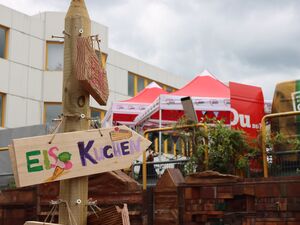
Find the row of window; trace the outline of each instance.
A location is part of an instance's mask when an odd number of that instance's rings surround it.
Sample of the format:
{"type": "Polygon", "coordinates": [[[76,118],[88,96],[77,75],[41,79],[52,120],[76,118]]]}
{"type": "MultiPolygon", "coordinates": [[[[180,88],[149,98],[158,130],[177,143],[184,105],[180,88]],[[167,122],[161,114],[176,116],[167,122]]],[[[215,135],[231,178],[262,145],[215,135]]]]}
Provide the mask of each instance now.
{"type": "MultiPolygon", "coordinates": [[[[63,70],[63,61],[64,55],[63,42],[51,41],[46,41],[46,55],[45,70],[52,71],[59,71],[63,70]]],[[[128,72],[128,96],[135,96],[139,92],[145,88],[153,80],[128,72]]],[[[8,46],[8,38],[9,28],[0,25],[0,58],[7,58],[8,46]]],[[[61,114],[61,105],[55,104],[45,104],[45,116],[44,120],[46,123],[50,123],[52,119],[57,117],[57,115],[61,114]]],[[[4,96],[6,95],[0,93],[0,126],[3,126],[4,121],[3,116],[4,118],[4,96]]],[[[97,116],[101,118],[105,116],[103,111],[91,110],[92,117],[97,116]]],[[[163,89],[169,92],[175,91],[176,89],[172,87],[157,82],[163,89]]],[[[107,54],[101,52],[102,65],[106,66],[107,54]]],[[[99,53],[96,49],[96,54],[100,57],[99,53]]]]}
{"type": "MultiPolygon", "coordinates": [[[[45,70],[52,71],[62,71],[63,69],[64,51],[64,47],[63,42],[51,41],[46,41],[46,51],[45,70]]],[[[128,72],[128,96],[134,96],[148,85],[153,80],[128,72]]],[[[0,25],[0,58],[7,58],[8,39],[8,35],[9,29],[6,27],[0,25]]],[[[172,87],[157,82],[162,88],[168,92],[171,92],[177,90],[172,87]]],[[[102,65],[106,66],[107,54],[101,52],[102,65]]],[[[99,51],[96,49],[96,53],[100,59],[99,51]]]]}
{"type": "MultiPolygon", "coordinates": [[[[59,118],[59,117],[62,113],[62,104],[60,103],[45,103],[44,106],[44,118],[43,120],[45,124],[50,125],[52,124],[53,120],[59,118]]],[[[0,127],[4,127],[4,120],[5,102],[5,94],[1,93],[0,94],[0,127]]],[[[92,108],[91,109],[91,118],[97,120],[101,120],[103,119],[105,115],[105,111],[100,109],[92,108]]]]}
{"type": "MultiPolygon", "coordinates": [[[[62,113],[62,104],[60,103],[45,103],[44,106],[44,122],[50,130],[55,128],[56,124],[55,125],[54,119],[55,119],[59,118],[62,113]]],[[[175,140],[171,138],[173,137],[163,135],[162,148],[162,152],[170,154],[179,155],[186,155],[189,153],[184,152],[183,148],[184,149],[185,149],[183,140],[175,140]]],[[[4,127],[4,116],[5,98],[5,94],[1,93],[0,94],[0,127],[4,127]]],[[[101,121],[103,119],[105,115],[105,111],[100,109],[92,108],[91,109],[91,118],[96,120],[100,120],[101,121]]],[[[157,137],[152,140],[154,144],[154,151],[158,153],[158,139],[157,137]]]]}
{"type": "MultiPolygon", "coordinates": [[[[64,47],[63,42],[51,41],[47,41],[46,44],[46,53],[45,70],[52,71],[62,71],[63,69],[64,49],[64,47]]],[[[9,30],[8,28],[1,25],[0,26],[0,58],[7,58],[8,48],[8,36],[9,30]]],[[[103,53],[101,55],[102,64],[105,66],[106,64],[107,54],[103,53]]],[[[99,52],[99,50],[96,50],[96,54],[100,57],[99,52]]]]}
{"type": "MultiPolygon", "coordinates": [[[[59,71],[63,70],[64,49],[64,47],[63,42],[49,41],[47,41],[46,44],[46,61],[45,70],[52,71],[59,71]]],[[[107,54],[106,54],[102,52],[101,55],[102,65],[106,66],[107,54]]],[[[99,58],[100,58],[100,52],[99,50],[95,50],[99,58]]]]}
{"type": "MultiPolygon", "coordinates": [[[[51,125],[53,121],[53,119],[57,119],[62,113],[62,104],[60,103],[45,103],[44,106],[44,123],[46,123],[46,125],[51,125]]],[[[101,120],[103,119],[105,115],[105,111],[100,109],[94,108],[90,108],[91,112],[91,118],[97,120],[101,120]]]]}
{"type": "MultiPolygon", "coordinates": [[[[134,74],[130,72],[128,72],[128,95],[130,96],[134,96],[142,90],[149,84],[153,81],[153,80],[134,74]]],[[[172,92],[176,90],[176,89],[170,86],[158,82],[156,83],[162,87],[162,88],[168,92],[172,92]]]]}
{"type": "MultiPolygon", "coordinates": [[[[185,149],[189,149],[189,147],[185,148],[184,145],[184,141],[180,139],[176,140],[172,139],[172,137],[163,135],[162,147],[162,151],[166,154],[183,155],[187,155],[189,154],[183,150],[185,149]]],[[[57,119],[62,113],[62,104],[60,103],[45,103],[44,106],[44,122],[50,130],[55,128],[56,124],[55,125],[54,119],[57,119]]],[[[6,94],[0,93],[0,127],[4,127],[4,115],[5,99],[5,95],[6,94]]],[[[104,118],[105,114],[105,111],[100,109],[92,108],[91,109],[91,118],[96,120],[100,120],[100,121],[104,118]]],[[[154,137],[153,141],[154,145],[154,151],[158,153],[158,138],[154,137]]]]}

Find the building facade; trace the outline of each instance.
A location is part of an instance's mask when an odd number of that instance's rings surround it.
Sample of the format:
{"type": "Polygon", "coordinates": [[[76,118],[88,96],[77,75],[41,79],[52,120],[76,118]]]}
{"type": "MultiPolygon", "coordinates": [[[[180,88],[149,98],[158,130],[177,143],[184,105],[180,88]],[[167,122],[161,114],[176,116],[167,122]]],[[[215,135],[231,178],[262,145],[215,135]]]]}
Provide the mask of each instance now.
{"type": "MultiPolygon", "coordinates": [[[[56,118],[61,112],[63,70],[63,38],[51,36],[63,36],[65,13],[55,12],[45,12],[33,16],[29,16],[0,4],[0,128],[11,128],[41,124],[51,124],[53,118],[56,118]]],[[[110,103],[114,101],[124,100],[136,94],[146,86],[150,81],[155,81],[168,91],[171,91],[184,85],[187,81],[175,75],[110,48],[108,39],[109,31],[108,27],[102,25],[92,20],[91,34],[98,34],[101,39],[101,51],[103,52],[102,59],[106,67],[108,78],[110,94],[107,106],[100,106],[92,97],[90,101],[91,111],[92,117],[98,117],[102,118],[110,103]]]]}

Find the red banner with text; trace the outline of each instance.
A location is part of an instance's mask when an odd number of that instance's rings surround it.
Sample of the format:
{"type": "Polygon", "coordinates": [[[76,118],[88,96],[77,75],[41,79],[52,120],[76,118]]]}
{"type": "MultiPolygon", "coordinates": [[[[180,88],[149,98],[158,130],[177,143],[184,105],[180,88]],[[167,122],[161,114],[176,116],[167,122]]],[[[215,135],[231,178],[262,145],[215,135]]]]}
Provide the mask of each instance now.
{"type": "Polygon", "coordinates": [[[258,87],[231,82],[229,83],[231,98],[230,96],[231,109],[232,107],[231,114],[231,124],[233,128],[244,130],[250,138],[256,138],[261,125],[261,120],[264,115],[264,99],[261,87],[258,87]]]}
{"type": "MultiPolygon", "coordinates": [[[[259,141],[258,137],[261,124],[261,120],[265,114],[264,111],[264,99],[262,91],[260,87],[253,86],[230,82],[229,84],[231,96],[230,103],[231,101],[231,127],[245,131],[246,134],[251,142],[254,141],[259,141]]],[[[254,157],[250,162],[249,168],[251,172],[262,172],[262,163],[260,158],[254,157]]]]}

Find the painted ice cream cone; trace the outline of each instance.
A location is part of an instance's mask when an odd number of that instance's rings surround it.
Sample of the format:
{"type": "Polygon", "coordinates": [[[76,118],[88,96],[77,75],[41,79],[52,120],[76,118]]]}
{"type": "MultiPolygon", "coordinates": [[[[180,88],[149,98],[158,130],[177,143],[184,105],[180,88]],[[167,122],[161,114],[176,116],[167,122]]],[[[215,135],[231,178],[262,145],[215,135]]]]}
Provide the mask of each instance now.
{"type": "Polygon", "coordinates": [[[55,165],[55,169],[51,177],[46,180],[49,181],[53,181],[55,180],[64,173],[64,171],[69,169],[72,168],[72,163],[70,162],[71,156],[71,154],[67,152],[62,152],[64,153],[59,154],[57,161],[55,165]]]}
{"type": "Polygon", "coordinates": [[[59,167],[61,166],[56,166],[56,167],[52,176],[53,181],[54,180],[64,172],[64,168],[59,167]]]}
{"type": "Polygon", "coordinates": [[[62,175],[65,169],[64,163],[62,161],[58,160],[58,163],[57,161],[55,169],[52,175],[48,180],[50,181],[54,181],[55,180],[60,176],[62,175]]]}

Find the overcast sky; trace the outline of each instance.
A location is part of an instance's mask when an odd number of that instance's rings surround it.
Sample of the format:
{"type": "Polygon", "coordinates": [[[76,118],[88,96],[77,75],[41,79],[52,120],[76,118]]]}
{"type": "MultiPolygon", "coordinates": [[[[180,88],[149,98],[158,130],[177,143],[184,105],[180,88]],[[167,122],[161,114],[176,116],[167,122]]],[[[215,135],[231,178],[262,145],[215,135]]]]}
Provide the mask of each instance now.
{"type": "MultiPolygon", "coordinates": [[[[264,89],[265,99],[272,99],[275,83],[287,80],[300,79],[300,1],[296,0],[184,0],[86,0],[91,19],[109,27],[109,47],[184,77],[190,80],[204,69],[208,70],[223,82],[231,81],[260,86],[264,89]]],[[[45,11],[66,11],[71,0],[0,0],[0,3],[30,15],[45,11]]]]}

